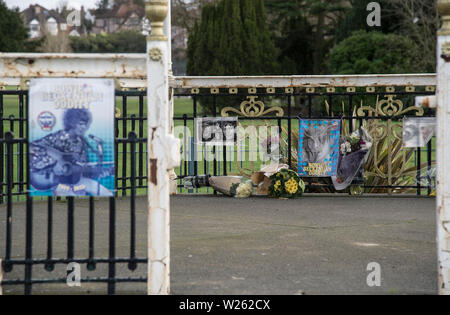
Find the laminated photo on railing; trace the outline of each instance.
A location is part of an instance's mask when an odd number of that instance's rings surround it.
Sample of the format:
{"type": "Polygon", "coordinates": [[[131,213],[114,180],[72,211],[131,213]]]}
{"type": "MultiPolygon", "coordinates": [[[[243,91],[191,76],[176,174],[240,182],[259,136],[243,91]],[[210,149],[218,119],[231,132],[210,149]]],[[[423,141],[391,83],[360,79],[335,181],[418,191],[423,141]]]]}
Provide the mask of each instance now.
{"type": "Polygon", "coordinates": [[[30,81],[29,138],[30,195],[35,196],[114,196],[114,85],[113,80],[107,79],[34,79],[30,81]]]}
{"type": "Polygon", "coordinates": [[[300,119],[299,131],[298,170],[300,176],[305,177],[327,177],[336,175],[338,158],[341,121],[337,119],[333,120],[328,120],[322,119],[318,120],[308,119],[300,119]]]}
{"type": "Polygon", "coordinates": [[[403,120],[403,146],[406,148],[416,148],[425,147],[434,135],[436,130],[436,124],[437,122],[435,117],[405,117],[403,120]]]}
{"type": "Polygon", "coordinates": [[[236,144],[237,140],[237,125],[238,121],[237,117],[222,117],[218,118],[214,117],[206,117],[202,118],[195,118],[196,132],[196,140],[197,144],[214,145],[219,145],[232,146],[236,144]]]}

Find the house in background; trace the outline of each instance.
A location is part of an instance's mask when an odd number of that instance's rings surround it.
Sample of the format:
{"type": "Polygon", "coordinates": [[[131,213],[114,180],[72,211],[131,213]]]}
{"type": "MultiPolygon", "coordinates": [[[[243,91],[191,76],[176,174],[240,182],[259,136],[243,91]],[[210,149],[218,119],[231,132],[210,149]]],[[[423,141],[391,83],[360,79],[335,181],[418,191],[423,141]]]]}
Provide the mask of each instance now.
{"type": "Polygon", "coordinates": [[[129,2],[118,5],[114,5],[112,8],[103,10],[96,9],[94,10],[90,10],[90,14],[94,16],[95,20],[92,30],[93,34],[108,33],[113,33],[122,30],[135,30],[142,31],[145,19],[145,8],[134,3],[133,0],[129,0],[129,2]]]}
{"type": "Polygon", "coordinates": [[[54,10],[49,10],[37,4],[31,5],[28,8],[21,12],[21,16],[25,24],[29,29],[29,34],[30,38],[37,38],[42,36],[46,31],[52,35],[57,35],[59,31],[63,31],[67,29],[67,25],[58,13],[54,10]]]}
{"type": "MultiPolygon", "coordinates": [[[[49,10],[42,6],[37,4],[33,5],[31,5],[20,13],[26,27],[29,27],[29,34],[30,38],[38,38],[42,36],[47,32],[52,35],[55,36],[61,32],[66,33],[72,36],[79,36],[85,33],[85,28],[83,25],[77,26],[70,26],[67,22],[67,16],[71,11],[66,9],[63,13],[58,10],[49,10]]],[[[85,14],[84,8],[81,7],[80,17],[83,21],[85,14]]]]}
{"type": "MultiPolygon", "coordinates": [[[[83,36],[88,34],[113,33],[123,30],[134,30],[138,31],[144,35],[148,35],[150,31],[150,24],[145,15],[145,8],[134,3],[133,0],[112,6],[113,7],[106,9],[99,9],[85,10],[81,6],[80,19],[81,25],[76,27],[70,26],[67,22],[67,17],[73,10],[65,9],[61,10],[49,10],[42,6],[37,4],[31,5],[20,13],[25,24],[29,29],[29,34],[30,38],[38,38],[47,33],[53,35],[57,35],[63,32],[71,36],[83,36]]],[[[188,35],[187,29],[176,25],[171,25],[172,41],[173,63],[174,73],[178,75],[184,75],[186,72],[186,54],[188,35]]]]}

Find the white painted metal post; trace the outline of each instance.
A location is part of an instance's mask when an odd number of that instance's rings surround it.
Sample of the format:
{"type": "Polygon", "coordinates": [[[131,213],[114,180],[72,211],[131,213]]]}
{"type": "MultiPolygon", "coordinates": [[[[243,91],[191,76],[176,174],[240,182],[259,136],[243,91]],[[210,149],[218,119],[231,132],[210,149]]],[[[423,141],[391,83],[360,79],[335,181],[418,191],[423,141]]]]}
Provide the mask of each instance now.
{"type": "MultiPolygon", "coordinates": [[[[172,31],[171,20],[171,1],[168,1],[168,12],[169,14],[164,23],[163,29],[165,34],[170,34],[169,38],[171,38],[172,31]]],[[[169,74],[169,83],[173,76],[173,71],[172,66],[173,68],[172,57],[172,46],[171,39],[169,39],[168,42],[168,52],[169,70],[168,68],[169,74]]],[[[174,113],[174,107],[173,88],[171,87],[169,91],[169,113],[170,117],[173,117],[174,113]]],[[[174,133],[174,123],[173,119],[169,119],[169,127],[170,133],[174,133]]]]}
{"type": "Polygon", "coordinates": [[[0,259],[0,295],[3,295],[2,283],[3,279],[2,259],[0,259]]]}
{"type": "Polygon", "coordinates": [[[439,12],[443,18],[443,25],[438,34],[438,45],[437,49],[438,57],[437,73],[438,79],[438,102],[437,117],[438,122],[437,145],[437,231],[439,274],[439,293],[445,295],[450,295],[450,170],[450,142],[449,138],[450,132],[450,0],[440,0],[438,3],[439,12]]]}
{"type": "Polygon", "coordinates": [[[169,48],[170,34],[164,34],[163,25],[165,20],[171,21],[167,0],[147,0],[146,5],[146,16],[151,21],[152,31],[147,40],[147,61],[148,107],[148,201],[149,206],[148,225],[148,293],[154,295],[170,294],[170,201],[169,173],[179,162],[180,143],[170,134],[170,125],[169,92],[169,48]]]}

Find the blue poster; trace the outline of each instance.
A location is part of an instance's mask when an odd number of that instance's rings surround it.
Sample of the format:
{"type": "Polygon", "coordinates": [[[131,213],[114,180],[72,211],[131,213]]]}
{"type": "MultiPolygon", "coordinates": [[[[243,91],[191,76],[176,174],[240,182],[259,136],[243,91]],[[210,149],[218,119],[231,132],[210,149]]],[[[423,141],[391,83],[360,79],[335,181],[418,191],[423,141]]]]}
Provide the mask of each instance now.
{"type": "Polygon", "coordinates": [[[298,162],[298,172],[300,176],[307,177],[325,177],[336,176],[339,150],[339,143],[341,124],[341,120],[328,120],[322,119],[318,120],[308,119],[300,119],[299,124],[299,139],[298,162]]]}
{"type": "Polygon", "coordinates": [[[115,98],[114,83],[112,79],[94,79],[44,78],[30,80],[29,101],[29,148],[30,190],[31,196],[114,196],[114,108],[115,98]]]}

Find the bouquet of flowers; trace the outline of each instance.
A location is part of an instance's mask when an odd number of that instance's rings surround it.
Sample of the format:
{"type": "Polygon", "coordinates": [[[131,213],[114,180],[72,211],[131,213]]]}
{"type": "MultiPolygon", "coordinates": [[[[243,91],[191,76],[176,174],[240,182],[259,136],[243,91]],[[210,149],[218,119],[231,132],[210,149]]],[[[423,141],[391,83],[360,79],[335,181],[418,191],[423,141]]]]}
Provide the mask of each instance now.
{"type": "Polygon", "coordinates": [[[332,177],[333,184],[336,190],[342,190],[351,185],[354,179],[359,174],[361,178],[362,176],[363,167],[369,155],[373,142],[373,140],[366,130],[362,127],[349,136],[342,138],[340,142],[340,153],[338,162],[337,177],[332,177]]]}
{"type": "Polygon", "coordinates": [[[185,177],[183,180],[184,187],[187,189],[192,189],[204,187],[212,187],[213,189],[231,197],[243,198],[247,198],[251,196],[253,192],[253,187],[252,182],[250,179],[240,176],[214,176],[205,175],[201,176],[193,176],[185,177]]]}
{"type": "Polygon", "coordinates": [[[340,148],[340,154],[344,156],[349,154],[355,152],[362,150],[366,150],[371,147],[371,142],[367,143],[368,138],[362,136],[360,130],[354,132],[349,136],[345,138],[341,141],[340,148]]]}
{"type": "Polygon", "coordinates": [[[247,198],[251,196],[253,192],[253,189],[252,180],[242,178],[240,183],[236,183],[231,186],[230,193],[233,196],[237,198],[247,198]]]}
{"type": "Polygon", "coordinates": [[[302,195],[305,189],[305,185],[303,181],[296,172],[285,168],[270,176],[271,184],[269,188],[269,196],[273,197],[282,198],[294,198],[298,197],[302,195]]]}

